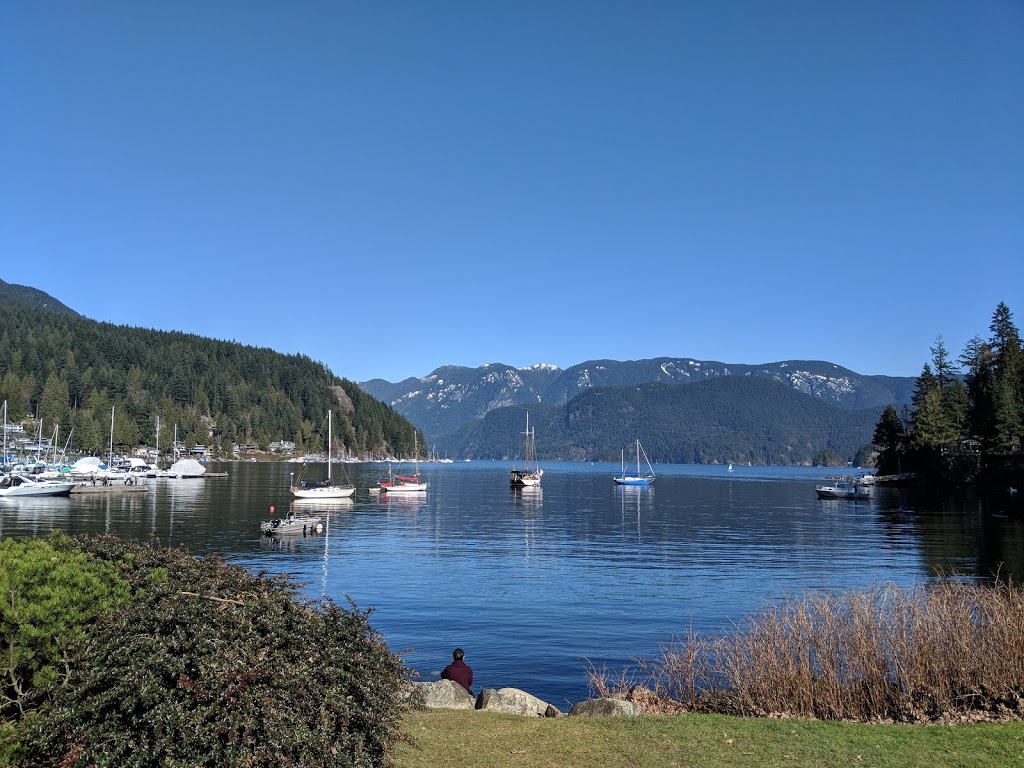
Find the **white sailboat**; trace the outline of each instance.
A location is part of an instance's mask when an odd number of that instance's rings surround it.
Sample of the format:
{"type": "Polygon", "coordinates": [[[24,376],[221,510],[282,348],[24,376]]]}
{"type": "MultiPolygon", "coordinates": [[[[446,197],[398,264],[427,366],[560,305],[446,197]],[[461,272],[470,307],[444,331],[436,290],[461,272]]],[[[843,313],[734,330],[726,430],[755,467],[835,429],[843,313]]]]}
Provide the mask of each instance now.
{"type": "Polygon", "coordinates": [[[332,500],[352,497],[355,492],[355,487],[350,485],[340,486],[333,485],[332,472],[332,411],[328,410],[328,417],[327,480],[320,484],[310,484],[302,481],[298,486],[292,485],[290,489],[294,497],[305,501],[318,500],[332,500]]]}
{"type": "Polygon", "coordinates": [[[543,472],[538,466],[536,457],[535,436],[529,425],[529,415],[527,411],[526,420],[524,468],[520,469],[513,468],[511,472],[510,485],[517,487],[531,487],[540,485],[543,472]]]}
{"type": "Polygon", "coordinates": [[[389,479],[379,483],[380,491],[388,494],[425,492],[429,484],[420,481],[418,466],[418,439],[414,431],[414,446],[415,474],[411,476],[394,475],[389,464],[389,479]]]}
{"type": "Polygon", "coordinates": [[[654,482],[655,474],[652,467],[643,450],[639,440],[636,440],[636,452],[637,466],[636,473],[631,475],[627,475],[624,464],[624,451],[623,453],[621,474],[612,478],[617,485],[646,486],[654,482]],[[640,458],[642,454],[647,464],[647,473],[641,473],[640,464],[640,458]]]}

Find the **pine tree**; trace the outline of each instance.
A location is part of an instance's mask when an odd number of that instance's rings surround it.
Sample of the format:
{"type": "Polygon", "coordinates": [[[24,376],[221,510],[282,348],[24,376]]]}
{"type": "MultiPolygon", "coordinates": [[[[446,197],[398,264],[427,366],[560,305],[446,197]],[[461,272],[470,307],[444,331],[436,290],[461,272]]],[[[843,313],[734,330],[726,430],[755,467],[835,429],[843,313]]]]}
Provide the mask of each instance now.
{"type": "Polygon", "coordinates": [[[1008,454],[1018,449],[1024,436],[1024,354],[1019,333],[1012,321],[1012,315],[1005,303],[1000,302],[994,314],[990,329],[992,334],[990,345],[994,356],[992,394],[992,448],[997,453],[1008,454]]]}
{"type": "Polygon", "coordinates": [[[879,454],[876,464],[880,474],[893,474],[901,472],[907,446],[907,436],[903,421],[899,417],[894,407],[890,404],[885,409],[875,429],[872,439],[873,444],[879,448],[879,454]]]}

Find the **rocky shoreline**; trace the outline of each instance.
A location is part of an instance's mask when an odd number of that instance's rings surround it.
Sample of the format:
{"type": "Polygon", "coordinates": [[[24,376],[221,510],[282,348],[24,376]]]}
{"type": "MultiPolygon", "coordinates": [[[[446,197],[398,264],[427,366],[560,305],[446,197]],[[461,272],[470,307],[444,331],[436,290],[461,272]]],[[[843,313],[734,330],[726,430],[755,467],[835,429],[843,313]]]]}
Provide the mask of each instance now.
{"type": "Polygon", "coordinates": [[[431,682],[411,682],[405,692],[405,700],[413,706],[437,709],[462,709],[488,711],[531,717],[553,717],[572,716],[583,717],[636,716],[642,713],[641,708],[635,703],[619,699],[605,698],[586,700],[575,704],[567,714],[548,703],[522,690],[514,688],[484,689],[475,697],[454,681],[444,679],[431,682]]]}

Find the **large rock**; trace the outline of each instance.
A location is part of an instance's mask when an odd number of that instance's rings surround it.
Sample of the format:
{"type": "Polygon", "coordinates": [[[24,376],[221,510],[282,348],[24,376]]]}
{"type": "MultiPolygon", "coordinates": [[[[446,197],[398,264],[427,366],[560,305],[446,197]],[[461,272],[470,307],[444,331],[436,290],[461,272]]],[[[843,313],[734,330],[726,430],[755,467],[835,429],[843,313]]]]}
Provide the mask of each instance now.
{"type": "Polygon", "coordinates": [[[412,682],[408,695],[409,704],[431,708],[454,709],[474,709],[476,703],[474,697],[467,692],[462,686],[453,681],[446,679],[432,682],[412,682]]]}
{"type": "Polygon", "coordinates": [[[641,714],[641,708],[635,703],[623,700],[611,698],[602,698],[579,702],[572,707],[569,716],[594,717],[636,716],[641,714]]]}
{"type": "Polygon", "coordinates": [[[524,691],[513,688],[504,688],[500,689],[484,689],[478,698],[476,709],[501,712],[511,714],[531,716],[556,717],[562,713],[556,708],[524,691]]]}

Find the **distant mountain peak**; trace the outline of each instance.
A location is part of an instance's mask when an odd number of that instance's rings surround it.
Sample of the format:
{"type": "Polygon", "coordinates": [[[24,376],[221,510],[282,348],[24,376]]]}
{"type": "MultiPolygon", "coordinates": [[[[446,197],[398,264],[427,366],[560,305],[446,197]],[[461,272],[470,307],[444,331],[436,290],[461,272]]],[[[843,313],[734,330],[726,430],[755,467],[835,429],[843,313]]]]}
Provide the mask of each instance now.
{"type": "Polygon", "coordinates": [[[557,365],[546,363],[538,363],[530,366],[519,368],[522,371],[547,371],[556,372],[561,370],[557,365]]]}

